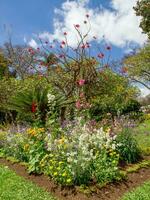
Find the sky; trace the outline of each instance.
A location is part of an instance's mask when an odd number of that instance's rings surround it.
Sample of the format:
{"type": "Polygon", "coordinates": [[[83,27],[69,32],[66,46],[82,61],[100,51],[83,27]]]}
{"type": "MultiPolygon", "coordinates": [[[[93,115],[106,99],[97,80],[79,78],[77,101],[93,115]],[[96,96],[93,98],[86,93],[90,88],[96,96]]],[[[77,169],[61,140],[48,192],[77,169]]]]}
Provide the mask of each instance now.
{"type": "MultiPolygon", "coordinates": [[[[140,18],[136,16],[133,7],[136,3],[136,0],[0,0],[0,45],[3,45],[8,39],[10,34],[14,44],[27,44],[36,49],[38,46],[37,38],[39,37],[50,42],[56,39],[61,42],[64,36],[62,32],[67,32],[68,42],[71,46],[75,47],[77,37],[74,28],[74,24],[80,24],[80,31],[85,34],[89,25],[82,23],[87,20],[86,15],[88,13],[91,26],[91,30],[88,37],[89,42],[93,43],[93,36],[97,37],[96,43],[100,45],[104,42],[112,46],[112,55],[113,59],[121,59],[126,54],[130,53],[134,47],[141,46],[147,41],[147,36],[143,34],[141,29],[139,28],[140,18]]],[[[143,88],[144,93],[147,91],[143,88]]]]}

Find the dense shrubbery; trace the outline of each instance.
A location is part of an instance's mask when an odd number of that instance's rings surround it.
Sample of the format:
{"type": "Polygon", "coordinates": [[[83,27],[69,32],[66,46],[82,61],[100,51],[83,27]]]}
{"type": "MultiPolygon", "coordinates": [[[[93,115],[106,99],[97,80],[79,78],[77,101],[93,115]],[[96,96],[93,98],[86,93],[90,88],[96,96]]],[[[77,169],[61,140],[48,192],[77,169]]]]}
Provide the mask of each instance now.
{"type": "Polygon", "coordinates": [[[140,159],[141,155],[139,147],[138,147],[136,139],[134,138],[132,133],[132,129],[126,128],[127,129],[123,129],[122,132],[120,132],[117,136],[116,140],[118,141],[116,142],[121,142],[122,144],[122,145],[117,147],[117,152],[119,153],[120,157],[120,159],[127,162],[128,163],[134,163],[138,161],[140,159]]]}

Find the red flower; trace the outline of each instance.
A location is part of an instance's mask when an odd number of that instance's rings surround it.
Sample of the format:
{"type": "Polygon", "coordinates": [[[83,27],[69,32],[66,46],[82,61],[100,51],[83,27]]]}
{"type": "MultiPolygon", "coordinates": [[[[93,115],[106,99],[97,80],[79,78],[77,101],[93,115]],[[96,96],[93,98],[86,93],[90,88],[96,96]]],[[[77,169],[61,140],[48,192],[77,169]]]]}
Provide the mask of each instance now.
{"type": "Polygon", "coordinates": [[[64,41],[62,41],[61,44],[64,45],[67,43],[64,41]]]}
{"type": "Polygon", "coordinates": [[[75,28],[80,28],[80,26],[81,25],[77,24],[76,23],[75,28]]]}
{"type": "Polygon", "coordinates": [[[111,50],[111,46],[106,46],[106,50],[111,50]]]}
{"type": "Polygon", "coordinates": [[[103,57],[104,59],[104,54],[103,53],[99,53],[98,56],[98,58],[102,59],[103,57]]]}
{"type": "Polygon", "coordinates": [[[83,44],[81,47],[83,49],[87,48],[85,47],[87,46],[83,44]]]}
{"type": "Polygon", "coordinates": [[[37,106],[35,102],[32,102],[31,108],[31,112],[33,113],[37,112],[36,111],[37,106]]]}

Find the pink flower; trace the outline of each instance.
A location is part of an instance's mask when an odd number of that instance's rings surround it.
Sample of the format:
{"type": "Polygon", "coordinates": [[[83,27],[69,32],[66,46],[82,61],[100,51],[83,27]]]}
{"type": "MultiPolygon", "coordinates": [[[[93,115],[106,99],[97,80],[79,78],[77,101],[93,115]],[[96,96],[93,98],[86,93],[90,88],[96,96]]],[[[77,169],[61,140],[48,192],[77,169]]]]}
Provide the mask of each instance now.
{"type": "Polygon", "coordinates": [[[80,98],[83,98],[84,97],[84,93],[82,92],[79,94],[80,98]]]}
{"type": "Polygon", "coordinates": [[[99,53],[98,56],[98,58],[102,59],[104,56],[104,54],[103,53],[99,53]]]}
{"type": "Polygon", "coordinates": [[[75,102],[77,103],[75,105],[77,109],[80,109],[81,108],[81,104],[79,100],[75,102]]]}
{"type": "Polygon", "coordinates": [[[82,86],[85,84],[85,80],[84,79],[80,79],[78,82],[79,85],[82,86]]]}
{"type": "Polygon", "coordinates": [[[81,25],[77,24],[76,23],[75,28],[80,28],[80,26],[81,25]]]}

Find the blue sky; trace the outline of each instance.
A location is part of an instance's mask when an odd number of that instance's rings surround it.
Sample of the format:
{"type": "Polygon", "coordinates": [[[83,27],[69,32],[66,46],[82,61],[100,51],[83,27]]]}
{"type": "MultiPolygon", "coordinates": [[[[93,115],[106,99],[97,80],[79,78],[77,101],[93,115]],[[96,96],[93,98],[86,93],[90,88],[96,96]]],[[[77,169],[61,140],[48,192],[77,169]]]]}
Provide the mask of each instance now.
{"type": "MultiPolygon", "coordinates": [[[[135,5],[137,0],[68,0],[0,0],[0,45],[3,45],[8,39],[8,32],[11,33],[13,44],[22,44],[26,43],[34,46],[35,47],[38,45],[36,39],[37,35],[41,37],[45,40],[57,39],[58,41],[62,41],[62,35],[63,31],[68,31],[68,39],[71,45],[74,45],[75,38],[74,33],[73,24],[81,24],[81,31],[84,32],[83,22],[87,13],[90,15],[90,21],[92,25],[92,32],[89,37],[89,41],[93,44],[93,35],[95,35],[99,44],[103,41],[103,37],[105,34],[106,43],[112,46],[112,59],[121,59],[124,55],[132,50],[136,46],[141,46],[145,43],[147,38],[142,32],[139,27],[140,20],[135,14],[133,10],[133,6],[135,5]]],[[[143,93],[146,91],[143,89],[143,93]]]]}
{"type": "MultiPolygon", "coordinates": [[[[54,25],[54,19],[60,22],[69,12],[61,7],[68,1],[62,0],[0,0],[0,42],[1,46],[5,42],[6,42],[8,37],[6,32],[11,32],[13,41],[15,43],[20,43],[20,44],[24,42],[24,37],[28,42],[35,34],[39,34],[43,32],[47,32],[55,34],[54,25]],[[58,18],[55,12],[56,8],[63,12],[64,12],[64,16],[62,15],[58,18]]],[[[119,3],[119,0],[88,0],[90,1],[84,0],[79,0],[81,1],[76,0],[74,1],[72,0],[69,6],[73,6],[70,8],[74,10],[77,9],[77,6],[72,4],[78,2],[78,6],[81,8],[85,8],[88,12],[88,8],[91,11],[97,12],[97,20],[101,11],[102,13],[102,5],[104,10],[103,12],[107,12],[111,15],[113,9],[116,9],[116,12],[120,12],[122,8],[119,4],[122,0],[119,3]],[[114,3],[114,6],[110,5],[114,3]]],[[[109,43],[112,42],[113,50],[112,54],[114,58],[118,58],[122,57],[124,53],[130,51],[131,46],[137,45],[135,41],[132,41],[133,35],[126,45],[122,44],[116,45],[113,37],[109,43]]],[[[134,0],[126,0],[127,5],[129,1],[134,3],[134,0]]],[[[107,26],[107,19],[103,16],[105,21],[107,26]]],[[[110,32],[114,32],[113,27],[110,32]]],[[[109,38],[109,35],[106,37],[109,38]]],[[[97,21],[97,25],[99,25],[98,23],[97,21]]],[[[101,38],[98,39],[101,40],[101,38]]],[[[130,7],[130,2],[129,5],[130,7]]],[[[75,15],[74,18],[75,20],[75,15]]],[[[138,40],[138,35],[137,38],[138,40]]],[[[116,42],[117,44],[117,39],[116,42]]],[[[141,41],[140,44],[141,46],[141,41]]]]}

